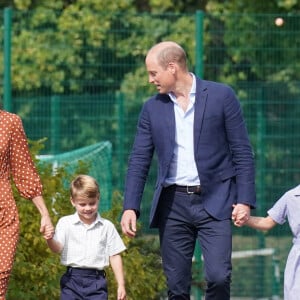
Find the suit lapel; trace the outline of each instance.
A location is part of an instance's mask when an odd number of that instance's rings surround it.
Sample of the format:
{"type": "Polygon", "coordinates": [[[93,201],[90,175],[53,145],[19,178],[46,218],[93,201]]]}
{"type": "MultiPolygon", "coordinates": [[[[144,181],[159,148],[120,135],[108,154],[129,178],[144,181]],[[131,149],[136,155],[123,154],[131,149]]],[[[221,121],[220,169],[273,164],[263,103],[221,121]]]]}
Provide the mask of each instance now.
{"type": "Polygon", "coordinates": [[[196,154],[198,142],[200,138],[203,121],[204,114],[206,103],[208,96],[208,90],[206,85],[204,81],[198,78],[196,80],[196,93],[195,102],[194,123],[194,149],[196,154]]]}
{"type": "Polygon", "coordinates": [[[175,141],[175,120],[174,105],[172,101],[168,96],[169,101],[164,106],[164,111],[163,115],[165,120],[166,120],[166,126],[169,138],[169,141],[170,149],[172,149],[174,145],[175,141]]]}

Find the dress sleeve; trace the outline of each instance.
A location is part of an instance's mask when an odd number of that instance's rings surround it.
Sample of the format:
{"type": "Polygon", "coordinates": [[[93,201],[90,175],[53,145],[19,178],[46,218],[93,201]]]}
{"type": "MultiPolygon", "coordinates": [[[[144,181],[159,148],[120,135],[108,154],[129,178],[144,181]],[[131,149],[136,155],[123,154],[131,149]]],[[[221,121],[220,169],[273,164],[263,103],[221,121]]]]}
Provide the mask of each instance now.
{"type": "Polygon", "coordinates": [[[11,135],[10,150],[10,167],[13,180],[21,196],[28,199],[31,199],[37,196],[42,196],[42,185],[37,171],[31,156],[28,145],[26,135],[24,131],[23,125],[20,117],[16,115],[13,122],[11,135]]]}
{"type": "Polygon", "coordinates": [[[287,214],[287,201],[289,197],[289,195],[290,194],[286,193],[273,205],[273,207],[268,210],[268,215],[277,223],[282,225],[283,224],[286,222],[287,214]]]}

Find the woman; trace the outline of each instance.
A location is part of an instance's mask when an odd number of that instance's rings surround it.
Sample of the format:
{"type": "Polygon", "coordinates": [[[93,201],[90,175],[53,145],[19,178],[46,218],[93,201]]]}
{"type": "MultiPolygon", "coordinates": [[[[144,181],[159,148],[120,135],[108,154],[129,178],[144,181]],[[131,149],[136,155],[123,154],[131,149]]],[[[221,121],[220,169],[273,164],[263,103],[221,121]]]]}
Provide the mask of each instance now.
{"type": "Polygon", "coordinates": [[[19,234],[19,218],[17,209],[12,190],[11,180],[12,178],[21,196],[31,200],[37,208],[41,215],[41,224],[40,231],[46,239],[53,237],[54,229],[49,214],[42,195],[42,187],[41,182],[33,161],[31,157],[26,137],[20,117],[16,115],[0,109],[0,300],[5,300],[5,296],[14,260],[19,234]]]}

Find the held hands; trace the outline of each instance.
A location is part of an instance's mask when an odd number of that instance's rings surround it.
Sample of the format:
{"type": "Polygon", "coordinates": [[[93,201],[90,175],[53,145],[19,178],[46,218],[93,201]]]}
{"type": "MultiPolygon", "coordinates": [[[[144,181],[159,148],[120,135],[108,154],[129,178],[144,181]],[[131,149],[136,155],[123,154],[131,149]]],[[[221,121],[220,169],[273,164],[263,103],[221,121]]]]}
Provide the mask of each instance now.
{"type": "Polygon", "coordinates": [[[43,215],[41,219],[41,222],[40,231],[43,236],[46,240],[53,238],[54,234],[54,226],[53,226],[49,215],[43,215]]]}
{"type": "Polygon", "coordinates": [[[136,233],[136,214],[134,210],[125,210],[122,216],[121,223],[122,230],[125,235],[129,237],[135,237],[136,233]]]}
{"type": "Polygon", "coordinates": [[[233,222],[235,226],[240,227],[241,227],[249,220],[250,214],[250,209],[249,205],[241,204],[235,204],[233,205],[232,218],[233,222]]]}

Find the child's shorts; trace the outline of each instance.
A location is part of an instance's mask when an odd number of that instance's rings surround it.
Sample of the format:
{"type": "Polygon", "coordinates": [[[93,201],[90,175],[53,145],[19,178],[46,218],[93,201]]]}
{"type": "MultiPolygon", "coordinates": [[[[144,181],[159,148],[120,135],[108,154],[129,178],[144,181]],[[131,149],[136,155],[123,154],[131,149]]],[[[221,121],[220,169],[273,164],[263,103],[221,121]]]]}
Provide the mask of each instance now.
{"type": "Polygon", "coordinates": [[[107,284],[105,272],[104,270],[89,269],[85,269],[68,267],[66,273],[62,277],[60,281],[61,294],[60,300],[82,300],[86,299],[93,300],[108,300],[107,284]]]}

